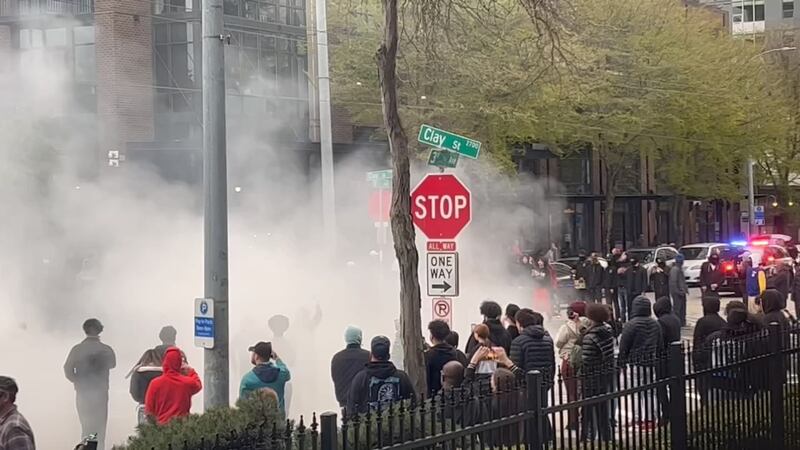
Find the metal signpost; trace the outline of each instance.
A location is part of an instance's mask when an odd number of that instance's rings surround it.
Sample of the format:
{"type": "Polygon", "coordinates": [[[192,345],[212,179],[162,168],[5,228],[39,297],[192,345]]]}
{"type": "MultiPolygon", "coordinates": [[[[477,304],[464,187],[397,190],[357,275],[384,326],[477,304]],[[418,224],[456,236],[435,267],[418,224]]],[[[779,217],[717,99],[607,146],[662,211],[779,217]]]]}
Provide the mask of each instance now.
{"type": "Polygon", "coordinates": [[[471,139],[446,131],[423,124],[420,128],[418,139],[419,142],[432,147],[452,151],[471,159],[477,159],[480,153],[481,143],[471,139]]]}
{"type": "Polygon", "coordinates": [[[213,299],[197,298],[194,304],[194,338],[195,346],[206,349],[213,349],[215,342],[214,309],[214,303],[213,299]]]}
{"type": "Polygon", "coordinates": [[[432,300],[432,320],[440,320],[445,322],[452,327],[452,300],[449,298],[437,298],[432,300]]]}
{"type": "Polygon", "coordinates": [[[430,297],[455,297],[459,295],[459,284],[458,253],[454,252],[427,253],[427,292],[430,297]]]}

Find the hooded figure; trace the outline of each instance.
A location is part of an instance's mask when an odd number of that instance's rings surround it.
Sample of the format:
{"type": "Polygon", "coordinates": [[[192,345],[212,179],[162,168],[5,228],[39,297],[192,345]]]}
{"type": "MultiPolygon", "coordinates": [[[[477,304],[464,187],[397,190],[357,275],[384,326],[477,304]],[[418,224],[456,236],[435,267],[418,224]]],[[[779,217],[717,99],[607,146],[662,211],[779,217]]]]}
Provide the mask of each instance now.
{"type": "Polygon", "coordinates": [[[162,366],[163,374],[151,382],[146,394],[145,405],[145,413],[154,418],[159,425],[165,424],[178,417],[183,417],[189,415],[191,407],[191,397],[202,390],[202,383],[194,369],[184,364],[181,352],[177,347],[170,347],[165,353],[162,366]]]}
{"type": "Polygon", "coordinates": [[[678,254],[675,259],[675,264],[670,268],[669,275],[669,292],[672,299],[673,308],[676,316],[678,317],[682,326],[686,326],[686,300],[689,292],[683,269],[684,257],[682,254],[678,254]]]}
{"type": "Polygon", "coordinates": [[[791,323],[784,312],[785,306],[785,299],[782,293],[775,289],[766,289],[761,296],[761,304],[764,312],[763,321],[764,324],[769,324],[775,322],[779,324],[784,331],[791,323]]]}
{"type": "Polygon", "coordinates": [[[354,377],[351,384],[347,404],[347,413],[348,417],[354,414],[363,413],[371,409],[376,409],[381,406],[386,407],[393,402],[414,397],[415,390],[408,376],[404,371],[398,370],[390,360],[390,340],[384,336],[375,336],[371,342],[370,361],[361,372],[354,377]]]}
{"type": "Polygon", "coordinates": [[[663,345],[663,340],[661,328],[656,320],[651,317],[652,314],[650,300],[641,294],[633,300],[631,311],[631,319],[624,325],[619,345],[619,357],[621,361],[628,362],[640,366],[651,366],[663,345]]]}
{"type": "Polygon", "coordinates": [[[339,403],[340,407],[346,406],[347,398],[352,380],[364,367],[369,361],[369,351],[362,348],[362,331],[355,327],[349,326],[345,332],[345,338],[346,348],[335,354],[331,362],[331,374],[335,389],[336,398],[339,403]]]}
{"type": "Polygon", "coordinates": [[[555,371],[555,354],[553,340],[543,326],[543,316],[526,308],[517,313],[516,319],[522,330],[519,337],[512,342],[510,357],[514,364],[526,372],[537,370],[541,371],[545,382],[544,386],[548,388],[553,386],[555,371]]]}
{"type": "Polygon", "coordinates": [[[681,329],[681,324],[679,318],[673,313],[671,301],[668,297],[661,297],[654,303],[653,310],[661,329],[664,351],[668,348],[671,343],[679,342],[681,337],[680,333],[681,329]]]}
{"type": "Polygon", "coordinates": [[[783,263],[779,263],[774,275],[767,280],[767,289],[774,289],[781,293],[785,308],[785,302],[789,295],[792,282],[792,274],[788,265],[783,263]]]}
{"type": "Polygon", "coordinates": [[[668,269],[664,260],[660,258],[656,258],[656,264],[650,277],[650,282],[655,294],[655,298],[669,297],[669,276],[668,269]]]}
{"type": "Polygon", "coordinates": [[[628,304],[628,318],[633,317],[631,310],[633,299],[645,293],[648,287],[647,270],[642,267],[639,261],[635,258],[631,258],[630,262],[631,266],[626,272],[628,304]]]}
{"type": "Polygon", "coordinates": [[[722,271],[719,256],[717,253],[712,253],[708,258],[708,260],[701,265],[700,276],[700,286],[702,291],[705,292],[710,291],[717,292],[722,285],[725,279],[724,275],[722,271]]]}
{"type": "MultiPolygon", "coordinates": [[[[595,397],[611,392],[616,374],[614,363],[614,334],[608,323],[612,318],[608,310],[604,305],[594,304],[588,306],[586,311],[590,324],[580,343],[583,369],[585,375],[582,380],[583,393],[585,398],[595,397]]],[[[612,437],[612,429],[609,418],[614,416],[609,407],[609,402],[596,402],[585,407],[581,415],[581,440],[592,440],[596,432],[601,442],[609,442],[612,437]]]]}

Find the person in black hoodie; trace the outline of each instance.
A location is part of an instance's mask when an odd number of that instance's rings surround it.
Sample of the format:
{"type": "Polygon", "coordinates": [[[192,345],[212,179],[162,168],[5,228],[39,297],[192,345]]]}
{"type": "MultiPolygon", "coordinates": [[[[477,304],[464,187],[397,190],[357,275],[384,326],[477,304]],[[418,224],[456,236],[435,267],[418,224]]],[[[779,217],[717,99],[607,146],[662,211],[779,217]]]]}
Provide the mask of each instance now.
{"type": "Polygon", "coordinates": [[[364,413],[371,409],[377,409],[380,405],[385,407],[393,402],[411,398],[417,394],[408,376],[404,371],[398,370],[390,360],[390,340],[384,336],[376,336],[371,340],[370,362],[353,378],[348,395],[346,411],[348,416],[360,413],[364,413]]]}
{"type": "Polygon", "coordinates": [[[449,361],[458,361],[458,356],[454,348],[445,341],[450,333],[450,329],[446,322],[439,320],[434,320],[428,324],[428,329],[430,333],[430,341],[432,345],[424,354],[427,376],[428,395],[432,396],[439,392],[442,387],[442,369],[449,361]]]}
{"type": "Polygon", "coordinates": [[[631,319],[633,317],[632,310],[633,300],[642,295],[647,291],[648,285],[647,270],[641,266],[640,262],[635,258],[630,258],[630,266],[625,272],[626,280],[627,304],[627,316],[625,320],[631,319]]]}
{"type": "Polygon", "coordinates": [[[350,326],[345,330],[345,338],[346,348],[340,351],[333,356],[331,363],[331,376],[334,384],[336,398],[341,408],[346,406],[350,387],[353,379],[364,367],[369,361],[369,351],[362,349],[362,331],[358,328],[350,326]]]}
{"type": "MultiPolygon", "coordinates": [[[[663,348],[663,339],[660,326],[652,316],[650,300],[646,297],[641,295],[633,300],[631,312],[632,317],[625,325],[620,339],[619,352],[620,362],[628,364],[629,386],[634,387],[643,386],[654,381],[654,374],[653,369],[663,348]]],[[[638,421],[643,428],[650,428],[655,426],[655,416],[653,392],[648,389],[639,396],[638,421]]]]}
{"type": "Polygon", "coordinates": [[[719,254],[713,252],[708,258],[708,260],[701,265],[700,274],[700,286],[703,293],[710,292],[717,292],[722,285],[725,279],[721,267],[719,254]]]}
{"type": "Polygon", "coordinates": [[[592,252],[586,268],[585,269],[587,289],[587,297],[586,301],[597,302],[601,301],[602,297],[602,290],[604,286],[604,281],[605,271],[599,261],[598,253],[592,252]]]}
{"type": "Polygon", "coordinates": [[[785,300],[782,293],[775,289],[766,289],[761,295],[761,304],[764,312],[763,323],[768,326],[771,323],[775,322],[779,324],[782,330],[786,330],[790,326],[790,321],[784,311],[785,309],[785,300]]]}
{"type": "Polygon", "coordinates": [[[664,260],[660,258],[656,258],[656,264],[650,276],[650,284],[654,291],[656,299],[669,296],[669,271],[664,260]]]}
{"type": "MultiPolygon", "coordinates": [[[[599,396],[611,392],[616,371],[614,365],[614,337],[612,329],[608,323],[612,318],[609,309],[603,305],[591,304],[586,307],[586,315],[590,322],[589,327],[580,341],[583,373],[583,398],[589,398],[599,396]]],[[[609,442],[612,435],[609,402],[596,402],[584,408],[582,413],[581,440],[593,440],[596,432],[601,442],[609,442]]]]}
{"type": "Polygon", "coordinates": [[[521,308],[517,305],[512,303],[507,305],[505,312],[505,316],[503,319],[504,324],[509,334],[512,341],[518,337],[520,333],[520,331],[517,327],[515,319],[516,314],[521,308]]]}
{"type": "MultiPolygon", "coordinates": [[[[671,344],[675,342],[680,342],[681,334],[681,323],[679,318],[672,311],[672,304],[669,297],[661,297],[655,303],[653,309],[661,329],[663,340],[663,346],[662,351],[665,355],[671,344]]],[[[663,421],[669,420],[669,407],[671,398],[675,398],[677,393],[673,392],[668,392],[667,386],[663,386],[658,389],[658,393],[659,404],[661,408],[661,417],[663,421]]],[[[660,380],[669,376],[667,362],[664,358],[657,367],[657,375],[660,380]]]]}
{"type": "MultiPolygon", "coordinates": [[[[502,312],[500,305],[493,301],[484,301],[480,307],[480,312],[484,318],[483,322],[489,328],[491,341],[494,345],[502,347],[507,353],[510,352],[511,342],[511,337],[507,329],[503,327],[500,319],[502,312]]],[[[471,333],[466,346],[466,354],[469,360],[480,345],[478,341],[474,338],[474,333],[471,333]]]]}
{"type": "Polygon", "coordinates": [[[790,287],[792,284],[792,275],[790,267],[786,264],[782,262],[777,264],[776,273],[767,279],[767,289],[774,289],[782,294],[785,308],[785,302],[790,293],[790,287]]]}
{"type": "Polygon", "coordinates": [[[606,267],[603,279],[604,281],[604,292],[606,303],[613,306],[615,316],[620,318],[620,311],[618,291],[619,281],[619,276],[618,272],[620,265],[621,250],[618,248],[614,248],[607,258],[608,265],[606,267]]]}

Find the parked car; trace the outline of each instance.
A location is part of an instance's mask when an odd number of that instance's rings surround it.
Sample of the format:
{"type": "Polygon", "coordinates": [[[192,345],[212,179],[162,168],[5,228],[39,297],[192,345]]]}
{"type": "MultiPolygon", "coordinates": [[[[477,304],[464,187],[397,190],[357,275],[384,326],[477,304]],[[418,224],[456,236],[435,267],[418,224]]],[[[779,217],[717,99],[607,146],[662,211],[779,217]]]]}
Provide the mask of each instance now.
{"type": "Polygon", "coordinates": [[[667,264],[667,266],[673,266],[675,257],[679,254],[678,250],[670,246],[658,246],[660,247],[644,248],[638,248],[630,249],[625,251],[629,260],[632,258],[636,258],[647,271],[649,278],[655,265],[656,259],[663,259],[667,264]]]}
{"type": "MultiPolygon", "coordinates": [[[[556,262],[568,266],[573,270],[577,268],[579,259],[576,255],[572,257],[559,258],[556,262]]],[[[605,268],[609,265],[606,259],[598,256],[598,260],[602,267],[605,268]]],[[[587,258],[588,260],[588,255],[587,258]]]]}
{"type": "Polygon", "coordinates": [[[698,243],[683,246],[679,249],[679,253],[683,255],[685,259],[684,264],[684,274],[688,285],[693,286],[698,286],[700,279],[700,271],[702,264],[707,261],[709,256],[714,253],[718,253],[723,260],[723,254],[729,252],[733,247],[744,248],[740,245],[736,246],[732,244],[718,243],[698,243]]]}

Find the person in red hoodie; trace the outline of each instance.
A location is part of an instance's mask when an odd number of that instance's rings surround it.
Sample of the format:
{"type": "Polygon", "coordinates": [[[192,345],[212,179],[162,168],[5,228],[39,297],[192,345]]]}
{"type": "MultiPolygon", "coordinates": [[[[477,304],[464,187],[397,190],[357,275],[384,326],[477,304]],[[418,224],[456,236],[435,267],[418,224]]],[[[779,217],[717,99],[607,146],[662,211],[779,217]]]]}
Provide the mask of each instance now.
{"type": "Polygon", "coordinates": [[[176,347],[171,347],[166,350],[163,360],[163,374],[152,381],[147,389],[145,401],[145,411],[148,417],[154,418],[157,424],[163,425],[176,418],[189,415],[191,407],[191,397],[202,390],[202,383],[196,371],[185,363],[181,351],[176,347]]]}

